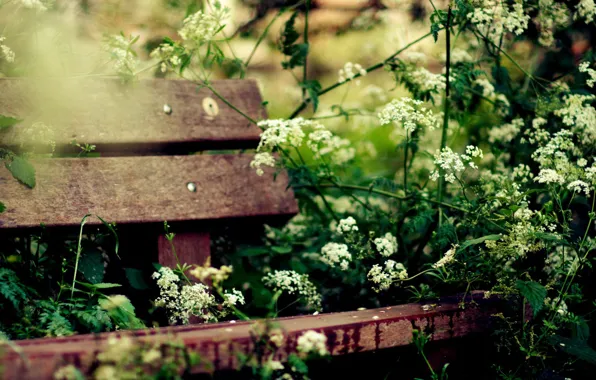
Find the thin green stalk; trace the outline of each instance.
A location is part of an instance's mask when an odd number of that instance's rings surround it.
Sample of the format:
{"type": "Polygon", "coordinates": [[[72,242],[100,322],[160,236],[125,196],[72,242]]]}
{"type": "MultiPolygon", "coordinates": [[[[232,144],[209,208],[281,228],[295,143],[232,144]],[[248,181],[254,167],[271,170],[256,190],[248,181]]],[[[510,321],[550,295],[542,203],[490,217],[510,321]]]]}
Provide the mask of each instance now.
{"type": "Polygon", "coordinates": [[[257,124],[257,121],[247,115],[232,104],[226,99],[209,84],[207,83],[202,84],[209,89],[213,94],[221,100],[227,105],[239,114],[255,125],[257,124]]]}
{"type": "MultiPolygon", "coordinates": [[[[304,58],[303,75],[303,82],[304,84],[307,80],[308,55],[308,53],[310,50],[308,39],[308,34],[309,26],[308,28],[309,16],[309,12],[311,5],[311,0],[306,0],[305,18],[305,22],[303,36],[303,43],[307,45],[307,53],[304,58]]],[[[306,89],[304,86],[302,89],[302,99],[306,98],[306,89]]]]}
{"type": "MultiPolygon", "coordinates": [[[[452,13],[451,2],[448,9],[447,18],[445,27],[446,31],[446,86],[444,100],[444,112],[440,149],[441,153],[446,146],[450,106],[450,74],[451,44],[450,31],[449,26],[452,13]]],[[[443,173],[442,174],[439,179],[438,189],[439,217],[439,228],[442,224],[443,218],[443,209],[441,205],[442,204],[445,188],[445,179],[443,173]]]]}
{"type": "Polygon", "coordinates": [[[241,78],[244,78],[247,69],[250,62],[255,54],[257,49],[260,45],[268,33],[268,32],[271,27],[279,18],[284,13],[289,9],[290,11],[303,3],[301,2],[289,8],[283,8],[279,10],[279,11],[266,26],[262,33],[258,38],[256,43],[244,64],[245,70],[241,74],[241,78]]]}
{"type": "Polygon", "coordinates": [[[81,222],[77,248],[77,252],[76,255],[74,272],[73,276],[73,280],[71,288],[71,297],[72,299],[74,295],[74,291],[76,280],[78,270],[78,266],[82,249],[82,238],[83,228],[85,224],[87,219],[91,214],[86,214],[83,218],[81,222]]]}
{"type": "MultiPolygon", "coordinates": [[[[438,201],[428,198],[417,197],[409,196],[400,196],[396,194],[386,191],[368,187],[364,186],[353,185],[333,183],[334,184],[319,184],[318,186],[321,188],[331,188],[348,189],[360,191],[365,191],[381,195],[400,200],[404,200],[413,199],[439,205],[438,201]]],[[[440,206],[463,212],[468,212],[468,210],[463,208],[446,203],[441,203],[440,206]]]]}
{"type": "MultiPolygon", "coordinates": [[[[386,63],[394,58],[398,55],[412,46],[425,39],[433,34],[430,32],[411,42],[402,48],[398,50],[393,54],[382,61],[367,68],[365,72],[369,73],[383,67],[386,63]]],[[[288,118],[289,119],[295,118],[299,114],[303,111],[312,100],[310,98],[303,100],[301,103],[288,118]]],[[[345,81],[343,82],[338,82],[318,92],[317,96],[323,95],[351,81],[345,81]]],[[[361,76],[358,72],[352,79],[352,80],[356,79],[361,76]]]]}
{"type": "Polygon", "coordinates": [[[406,138],[404,150],[403,171],[404,169],[403,178],[403,184],[404,192],[407,196],[407,172],[408,174],[407,166],[407,162],[409,146],[409,135],[407,130],[406,132],[406,138]]]}

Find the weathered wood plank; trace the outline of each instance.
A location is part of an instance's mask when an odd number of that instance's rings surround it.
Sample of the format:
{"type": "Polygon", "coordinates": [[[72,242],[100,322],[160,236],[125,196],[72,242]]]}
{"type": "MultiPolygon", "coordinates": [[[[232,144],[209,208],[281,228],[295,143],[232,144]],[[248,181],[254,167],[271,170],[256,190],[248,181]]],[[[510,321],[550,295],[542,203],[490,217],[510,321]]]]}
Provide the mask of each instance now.
{"type": "MultiPolygon", "coordinates": [[[[70,144],[74,138],[80,143],[95,144],[99,152],[155,152],[175,149],[184,150],[248,148],[258,145],[260,129],[226,105],[206,88],[201,88],[189,81],[156,79],[124,84],[117,80],[100,79],[94,80],[61,79],[52,80],[0,79],[0,109],[4,115],[22,118],[23,122],[0,133],[0,145],[18,148],[23,144],[37,146],[37,150],[49,150],[48,140],[55,141],[58,151],[76,151],[70,144]],[[50,130],[30,125],[39,121],[51,126],[50,130]],[[163,111],[166,104],[172,109],[170,114],[163,111]]],[[[260,119],[266,116],[258,86],[254,80],[213,80],[213,87],[239,109],[254,119],[260,119]]]]}
{"type": "MultiPolygon", "coordinates": [[[[284,331],[285,340],[275,359],[282,360],[295,351],[297,338],[307,330],[315,330],[326,334],[329,352],[334,356],[408,345],[412,343],[413,329],[422,330],[431,335],[431,341],[440,341],[488,331],[491,315],[496,312],[501,301],[495,298],[483,299],[483,292],[474,292],[468,300],[473,299],[477,304],[468,304],[464,310],[459,307],[460,297],[447,298],[431,307],[425,307],[421,304],[409,304],[368,310],[282,318],[273,321],[284,331]]],[[[94,353],[100,352],[110,336],[132,336],[145,341],[157,342],[166,340],[183,342],[189,349],[197,352],[203,360],[212,363],[215,370],[234,369],[238,366],[236,352],[246,353],[252,351],[252,342],[250,334],[254,321],[232,324],[228,322],[202,325],[163,328],[129,332],[105,333],[94,335],[82,335],[64,338],[40,339],[15,342],[21,354],[11,351],[2,358],[5,370],[5,379],[49,379],[60,365],[74,364],[84,369],[92,362],[94,353]]],[[[205,372],[208,368],[200,367],[195,372],[205,372]]]]}
{"type": "MultiPolygon", "coordinates": [[[[29,189],[18,183],[4,167],[0,168],[0,195],[7,209],[0,216],[0,228],[35,227],[44,222],[48,227],[78,225],[85,214],[95,214],[110,222],[123,223],[162,223],[165,219],[169,222],[211,220],[226,218],[257,216],[294,215],[297,211],[297,205],[291,189],[287,189],[288,181],[287,173],[281,171],[274,181],[272,170],[260,178],[248,165],[254,156],[250,154],[221,155],[158,156],[93,158],[57,159],[45,159],[33,161],[37,174],[37,187],[29,189]],[[196,186],[196,191],[189,191],[188,186],[196,186]]],[[[96,219],[89,223],[99,223],[96,219]]]]}
{"type": "Polygon", "coordinates": [[[184,232],[176,234],[171,244],[163,234],[159,235],[158,240],[158,260],[160,264],[174,269],[178,263],[175,257],[177,257],[181,264],[191,264],[204,265],[209,258],[210,261],[210,236],[209,232],[184,232]],[[173,244],[176,254],[172,250],[172,244],[173,244]]]}

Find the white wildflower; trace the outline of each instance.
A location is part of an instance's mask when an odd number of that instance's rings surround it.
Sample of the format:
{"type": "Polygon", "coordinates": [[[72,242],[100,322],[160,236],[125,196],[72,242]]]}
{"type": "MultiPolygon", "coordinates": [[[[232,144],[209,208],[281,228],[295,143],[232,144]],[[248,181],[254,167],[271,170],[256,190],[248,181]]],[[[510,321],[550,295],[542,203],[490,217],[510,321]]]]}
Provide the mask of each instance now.
{"type": "MultiPolygon", "coordinates": [[[[341,70],[340,68],[338,75],[339,75],[338,82],[341,83],[348,81],[350,81],[356,77],[356,75],[362,76],[366,76],[367,72],[361,65],[357,63],[347,62],[341,70]]],[[[356,81],[356,84],[359,85],[359,81],[356,81]]]]}
{"type": "Polygon", "coordinates": [[[260,153],[256,153],[253,160],[251,161],[250,166],[251,168],[256,169],[256,174],[260,176],[264,175],[264,170],[260,167],[264,166],[275,167],[276,162],[274,157],[271,153],[267,152],[260,153]]]}
{"type": "Polygon", "coordinates": [[[519,133],[521,129],[524,125],[523,119],[518,118],[511,121],[511,123],[506,123],[499,127],[495,128],[491,128],[489,131],[489,142],[492,143],[498,142],[507,143],[511,142],[519,133]]]}
{"type": "Polygon", "coordinates": [[[386,233],[383,237],[375,238],[373,242],[381,255],[386,257],[390,256],[396,252],[397,252],[398,245],[396,237],[390,233],[386,233]]]}
{"type": "Polygon", "coordinates": [[[313,330],[308,330],[300,336],[297,340],[297,351],[303,354],[307,355],[312,353],[320,356],[324,356],[329,354],[326,343],[327,343],[327,338],[324,334],[317,332],[313,330]]]}
{"type": "Polygon", "coordinates": [[[583,191],[586,196],[590,195],[591,186],[587,183],[583,181],[579,180],[577,180],[572,182],[567,185],[567,189],[571,190],[577,193],[581,193],[583,191]]]}
{"type": "Polygon", "coordinates": [[[7,39],[3,36],[0,36],[0,57],[4,56],[5,60],[10,63],[14,62],[15,58],[15,54],[13,50],[3,42],[7,39]]]}
{"type": "Polygon", "coordinates": [[[433,264],[433,268],[437,269],[441,268],[455,260],[455,255],[457,251],[458,245],[453,245],[451,249],[448,250],[440,260],[433,264]]]}
{"type": "Polygon", "coordinates": [[[130,36],[128,39],[123,35],[111,35],[104,38],[104,44],[103,48],[109,53],[113,62],[113,67],[117,73],[125,77],[130,77],[134,75],[136,66],[138,65],[138,60],[131,46],[136,42],[137,37],[130,36]]]}
{"type": "Polygon", "coordinates": [[[340,220],[339,223],[337,227],[337,232],[340,234],[348,234],[352,232],[356,232],[359,230],[357,224],[356,220],[352,217],[350,215],[350,217],[343,219],[340,220]]]}
{"type": "Polygon", "coordinates": [[[184,41],[192,41],[198,45],[201,45],[206,42],[214,40],[217,33],[221,30],[224,25],[225,20],[229,17],[230,9],[227,7],[223,7],[219,1],[215,1],[212,12],[208,13],[201,11],[199,11],[187,17],[183,22],[183,26],[178,33],[184,41]]]}
{"type": "Polygon", "coordinates": [[[378,114],[381,124],[398,123],[402,123],[407,133],[411,133],[415,131],[418,125],[422,125],[432,130],[436,128],[439,122],[437,117],[429,110],[422,106],[423,102],[411,98],[405,97],[400,99],[395,99],[384,107],[382,111],[378,114]]]}
{"type": "Polygon", "coordinates": [[[459,154],[453,152],[450,147],[445,147],[442,152],[436,152],[434,164],[441,169],[436,169],[431,172],[430,178],[434,181],[438,180],[441,175],[444,175],[445,180],[450,183],[455,182],[458,174],[466,170],[468,166],[474,169],[479,169],[473,161],[474,158],[483,158],[483,153],[481,149],[474,146],[470,145],[466,147],[466,154],[459,155],[459,154]]]}
{"type": "Polygon", "coordinates": [[[576,7],[577,13],[574,18],[582,17],[586,23],[590,23],[594,21],[594,17],[596,16],[596,4],[594,0],[580,0],[576,7]]]}
{"type": "Polygon", "coordinates": [[[347,270],[352,259],[352,255],[349,253],[347,244],[340,244],[331,242],[322,247],[320,260],[331,267],[339,266],[341,270],[347,270]]]}
{"type": "Polygon", "coordinates": [[[402,263],[398,263],[392,260],[387,260],[384,267],[376,264],[371,268],[367,275],[368,280],[374,284],[373,288],[375,291],[388,290],[393,283],[404,280],[408,278],[408,274],[406,269],[402,263]]]}
{"type": "Polygon", "coordinates": [[[593,69],[589,67],[591,63],[587,62],[582,62],[579,67],[579,71],[585,73],[587,73],[589,77],[586,82],[587,86],[591,88],[592,88],[596,82],[596,70],[593,69]]]}
{"type": "Polygon", "coordinates": [[[301,275],[294,271],[288,270],[278,270],[267,274],[262,280],[265,285],[276,291],[280,290],[291,295],[296,295],[303,299],[307,306],[319,310],[321,309],[321,296],[317,290],[315,285],[311,282],[308,275],[304,274],[301,275]]]}
{"type": "Polygon", "coordinates": [[[542,169],[539,173],[534,179],[535,182],[541,183],[552,184],[550,183],[562,184],[565,182],[565,178],[561,175],[555,170],[551,169],[542,169]]]}
{"type": "Polygon", "coordinates": [[[223,293],[224,302],[224,306],[230,307],[240,305],[244,305],[245,303],[245,299],[243,293],[235,289],[230,290],[232,291],[225,291],[224,295],[223,293]]]}

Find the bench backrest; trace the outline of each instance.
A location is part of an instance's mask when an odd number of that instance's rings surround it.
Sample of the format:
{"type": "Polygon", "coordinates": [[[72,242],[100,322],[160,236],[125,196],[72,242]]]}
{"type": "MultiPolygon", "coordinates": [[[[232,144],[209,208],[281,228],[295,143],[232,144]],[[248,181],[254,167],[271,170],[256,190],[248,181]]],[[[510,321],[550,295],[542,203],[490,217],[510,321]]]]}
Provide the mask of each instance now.
{"type": "MultiPolygon", "coordinates": [[[[38,226],[42,223],[49,227],[79,225],[84,214],[94,214],[118,224],[157,223],[183,221],[211,221],[226,218],[288,216],[297,213],[297,206],[285,173],[279,173],[274,181],[272,171],[259,178],[249,166],[253,154],[188,154],[202,150],[255,148],[259,142],[260,129],[207,90],[187,81],[161,80],[145,80],[135,83],[123,84],[116,80],[57,80],[41,82],[30,80],[2,79],[0,83],[0,114],[25,119],[21,123],[0,132],[0,144],[16,150],[34,147],[37,151],[48,150],[47,140],[53,140],[56,151],[61,153],[73,151],[72,139],[81,144],[93,144],[101,157],[89,158],[85,157],[38,159],[32,161],[36,170],[37,186],[30,190],[14,180],[7,169],[0,167],[0,198],[7,210],[0,214],[0,230],[38,226]],[[52,128],[28,128],[37,121],[42,121],[52,128]]],[[[222,80],[211,83],[219,94],[252,119],[266,117],[257,84],[250,80],[222,80]]],[[[189,257],[182,251],[180,260],[206,259],[209,244],[207,231],[198,231],[177,237],[177,244],[190,247],[189,257]],[[193,252],[202,244],[203,253],[193,252]]],[[[160,243],[160,261],[168,265],[168,246],[160,243]]]]}

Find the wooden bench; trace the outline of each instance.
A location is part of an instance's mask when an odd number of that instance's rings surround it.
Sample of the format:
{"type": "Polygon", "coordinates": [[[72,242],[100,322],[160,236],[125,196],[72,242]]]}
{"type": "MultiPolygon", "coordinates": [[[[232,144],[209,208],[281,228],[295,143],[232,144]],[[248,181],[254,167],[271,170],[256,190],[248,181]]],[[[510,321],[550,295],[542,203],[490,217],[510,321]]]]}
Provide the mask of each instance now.
{"type": "MultiPolygon", "coordinates": [[[[0,198],[7,208],[0,216],[0,233],[13,233],[38,227],[43,222],[47,228],[78,227],[84,214],[95,214],[120,226],[141,225],[144,237],[157,246],[160,264],[174,266],[175,262],[163,233],[163,221],[178,222],[185,232],[177,234],[174,242],[181,263],[202,264],[209,255],[209,226],[216,221],[247,220],[287,219],[298,210],[286,173],[278,173],[274,182],[272,170],[259,178],[249,166],[252,154],[187,154],[201,150],[256,148],[261,131],[202,87],[183,81],[151,80],[124,86],[116,81],[52,82],[42,84],[23,80],[0,80],[0,111],[15,117],[31,116],[22,125],[42,119],[56,128],[52,136],[59,153],[73,153],[72,140],[94,145],[102,157],[88,158],[51,158],[33,160],[37,175],[37,186],[31,190],[18,183],[5,168],[0,168],[0,198]],[[55,94],[61,94],[61,101],[55,100],[55,94]]],[[[414,329],[424,330],[436,342],[484,331],[496,306],[495,300],[485,300],[480,292],[471,297],[478,305],[461,310],[458,305],[462,298],[450,298],[431,306],[412,304],[360,311],[282,318],[276,320],[287,337],[286,345],[276,354],[281,361],[295,350],[297,337],[305,331],[314,329],[326,334],[328,348],[333,356],[410,345],[414,329]]],[[[87,371],[97,353],[105,347],[108,337],[126,335],[148,341],[179,340],[214,366],[193,368],[195,372],[234,369],[238,366],[237,353],[252,350],[251,322],[225,323],[171,327],[130,332],[117,332],[15,342],[14,348],[5,347],[2,361],[5,379],[50,379],[55,371],[63,365],[73,364],[87,371]]],[[[241,110],[254,119],[266,118],[256,83],[248,80],[214,81],[214,88],[241,110]]],[[[30,137],[24,139],[16,126],[0,135],[0,143],[17,150],[23,145],[37,145],[30,137]]],[[[37,151],[47,149],[47,145],[39,144],[37,151]]]]}
{"type": "MultiPolygon", "coordinates": [[[[37,182],[35,189],[27,189],[15,180],[5,168],[0,168],[0,194],[7,211],[0,214],[0,231],[39,227],[42,223],[47,227],[73,227],[79,225],[84,215],[93,214],[119,225],[145,225],[157,227],[147,231],[156,231],[152,237],[143,232],[141,239],[154,239],[159,251],[159,263],[173,267],[176,263],[169,243],[164,237],[163,222],[184,222],[183,232],[175,235],[174,244],[181,263],[202,265],[210,254],[209,224],[214,221],[254,217],[287,219],[297,213],[297,205],[285,174],[281,172],[273,182],[272,171],[259,178],[249,166],[253,154],[188,154],[202,150],[256,148],[261,130],[211,94],[209,90],[184,81],[150,80],[128,85],[115,80],[57,80],[45,82],[5,79],[0,81],[0,110],[6,115],[25,119],[23,123],[0,134],[0,144],[17,150],[24,146],[40,151],[48,149],[47,139],[53,139],[57,153],[73,152],[71,141],[95,145],[100,158],[67,158],[34,160],[37,182]],[[41,120],[53,127],[52,132],[33,130],[29,133],[20,128],[41,120]]],[[[252,118],[258,119],[266,117],[256,82],[249,80],[214,81],[214,88],[252,118]]],[[[101,223],[96,219],[90,219],[89,223],[101,223]]]]}

